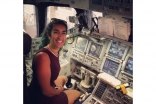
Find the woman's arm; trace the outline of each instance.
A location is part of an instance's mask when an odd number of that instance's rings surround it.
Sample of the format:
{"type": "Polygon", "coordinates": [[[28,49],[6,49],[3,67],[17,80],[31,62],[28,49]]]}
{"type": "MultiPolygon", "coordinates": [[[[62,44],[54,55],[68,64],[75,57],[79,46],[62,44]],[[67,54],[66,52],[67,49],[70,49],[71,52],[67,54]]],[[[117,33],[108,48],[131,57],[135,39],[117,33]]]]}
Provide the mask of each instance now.
{"type": "Polygon", "coordinates": [[[43,94],[49,97],[53,97],[52,96],[60,94],[63,90],[63,88],[61,87],[57,89],[53,88],[50,84],[51,72],[50,65],[50,61],[49,57],[46,53],[42,52],[41,52],[37,54],[34,59],[35,62],[37,78],[40,85],[40,87],[42,91],[43,94]]]}

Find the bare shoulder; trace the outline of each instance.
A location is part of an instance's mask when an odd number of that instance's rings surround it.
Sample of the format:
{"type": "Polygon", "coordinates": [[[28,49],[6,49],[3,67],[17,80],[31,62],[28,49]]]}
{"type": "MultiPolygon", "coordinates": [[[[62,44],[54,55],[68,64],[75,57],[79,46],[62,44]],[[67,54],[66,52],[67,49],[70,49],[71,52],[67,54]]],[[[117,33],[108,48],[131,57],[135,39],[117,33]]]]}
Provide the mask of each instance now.
{"type": "Polygon", "coordinates": [[[40,53],[36,54],[35,58],[34,59],[36,63],[36,61],[39,62],[50,62],[50,60],[48,54],[44,52],[38,52],[40,53]]]}
{"type": "Polygon", "coordinates": [[[38,52],[40,53],[36,54],[35,58],[48,58],[48,54],[44,52],[38,52]]]}

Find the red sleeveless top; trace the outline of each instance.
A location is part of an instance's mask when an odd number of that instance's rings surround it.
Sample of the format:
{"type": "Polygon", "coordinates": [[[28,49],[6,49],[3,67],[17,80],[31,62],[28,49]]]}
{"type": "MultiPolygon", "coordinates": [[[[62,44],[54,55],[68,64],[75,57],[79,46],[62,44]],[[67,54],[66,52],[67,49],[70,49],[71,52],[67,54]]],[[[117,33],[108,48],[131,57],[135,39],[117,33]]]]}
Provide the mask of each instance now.
{"type": "MultiPolygon", "coordinates": [[[[39,83],[38,82],[36,72],[36,68],[34,62],[34,60],[32,63],[33,77],[32,81],[29,87],[29,93],[31,102],[33,102],[35,104],[68,104],[68,100],[67,95],[63,92],[58,95],[52,97],[48,97],[42,94],[39,83]]],[[[53,54],[47,49],[45,48],[43,48],[39,50],[36,54],[38,54],[40,52],[45,52],[47,55],[48,53],[48,55],[50,59],[51,75],[50,83],[52,87],[55,87],[56,86],[54,82],[57,78],[59,74],[60,70],[59,57],[57,57],[53,54]]]]}

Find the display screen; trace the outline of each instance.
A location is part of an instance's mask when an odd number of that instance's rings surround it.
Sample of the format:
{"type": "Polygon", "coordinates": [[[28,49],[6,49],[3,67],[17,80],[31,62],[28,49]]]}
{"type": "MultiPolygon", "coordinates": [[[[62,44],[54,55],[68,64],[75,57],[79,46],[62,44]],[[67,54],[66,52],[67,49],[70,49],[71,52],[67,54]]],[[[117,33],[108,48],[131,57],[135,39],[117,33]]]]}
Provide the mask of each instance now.
{"type": "Polygon", "coordinates": [[[103,47],[102,45],[92,42],[90,46],[88,54],[91,56],[93,56],[97,58],[99,58],[103,47]]]}
{"type": "Polygon", "coordinates": [[[126,64],[124,71],[132,75],[133,75],[133,58],[131,57],[129,57],[126,64]]]}
{"type": "Polygon", "coordinates": [[[110,59],[106,58],[103,68],[103,71],[113,76],[115,76],[119,66],[119,63],[116,62],[110,59]]]}
{"type": "Polygon", "coordinates": [[[110,47],[108,54],[109,55],[118,59],[122,59],[123,56],[125,52],[127,46],[123,44],[118,43],[120,42],[115,42],[113,41],[110,47]]]}
{"type": "Polygon", "coordinates": [[[88,42],[88,40],[84,38],[78,37],[76,42],[75,47],[76,49],[82,52],[84,52],[88,42]]]}

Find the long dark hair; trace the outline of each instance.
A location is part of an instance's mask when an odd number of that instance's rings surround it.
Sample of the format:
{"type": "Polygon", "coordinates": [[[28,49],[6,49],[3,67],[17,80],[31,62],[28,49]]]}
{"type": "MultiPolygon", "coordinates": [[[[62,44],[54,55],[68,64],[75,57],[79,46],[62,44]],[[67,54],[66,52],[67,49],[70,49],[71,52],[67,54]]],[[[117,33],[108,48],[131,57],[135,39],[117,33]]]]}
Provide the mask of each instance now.
{"type": "Polygon", "coordinates": [[[54,25],[59,24],[60,24],[66,27],[66,31],[67,29],[67,22],[63,20],[54,18],[52,18],[50,22],[44,30],[41,35],[42,37],[41,38],[41,42],[39,48],[40,49],[44,47],[49,44],[49,40],[48,36],[51,36],[51,32],[53,29],[54,25]]]}

